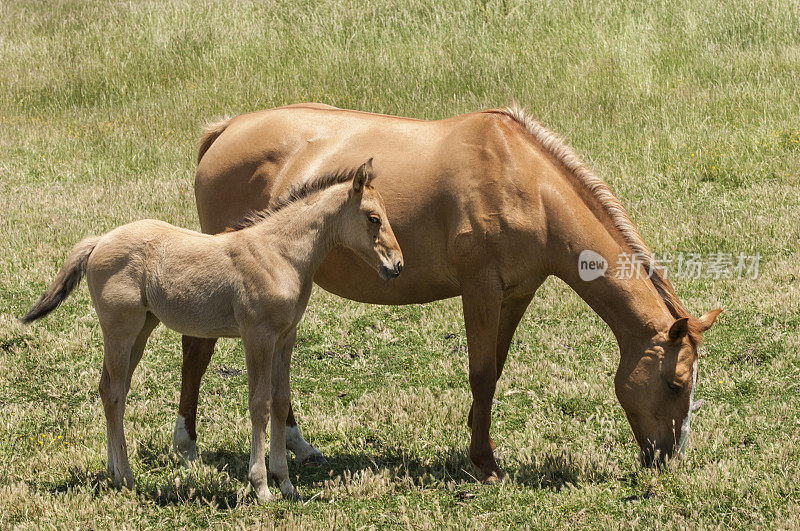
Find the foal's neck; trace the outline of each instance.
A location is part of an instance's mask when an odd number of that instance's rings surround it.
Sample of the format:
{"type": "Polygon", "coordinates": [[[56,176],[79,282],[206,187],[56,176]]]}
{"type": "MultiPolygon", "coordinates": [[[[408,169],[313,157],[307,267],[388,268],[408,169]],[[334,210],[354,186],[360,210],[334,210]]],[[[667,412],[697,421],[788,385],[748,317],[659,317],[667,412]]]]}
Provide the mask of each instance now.
{"type": "Polygon", "coordinates": [[[248,237],[263,241],[279,253],[294,266],[303,282],[311,282],[313,276],[327,254],[338,242],[340,214],[344,204],[349,198],[349,186],[334,185],[282,207],[267,218],[249,229],[248,237]]]}

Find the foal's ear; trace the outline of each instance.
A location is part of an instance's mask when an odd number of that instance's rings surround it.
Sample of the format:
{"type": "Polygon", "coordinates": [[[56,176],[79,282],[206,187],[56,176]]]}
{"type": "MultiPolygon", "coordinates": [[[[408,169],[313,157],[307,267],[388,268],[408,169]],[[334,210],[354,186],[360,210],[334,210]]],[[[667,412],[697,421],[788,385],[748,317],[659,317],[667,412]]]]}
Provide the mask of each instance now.
{"type": "Polygon", "coordinates": [[[362,193],[364,186],[368,185],[373,176],[372,165],[372,158],[371,158],[358,168],[353,179],[353,191],[356,193],[362,193]]]}
{"type": "Polygon", "coordinates": [[[689,330],[688,325],[689,317],[683,317],[675,321],[670,328],[668,335],[669,339],[674,342],[683,339],[687,335],[689,330]]]}

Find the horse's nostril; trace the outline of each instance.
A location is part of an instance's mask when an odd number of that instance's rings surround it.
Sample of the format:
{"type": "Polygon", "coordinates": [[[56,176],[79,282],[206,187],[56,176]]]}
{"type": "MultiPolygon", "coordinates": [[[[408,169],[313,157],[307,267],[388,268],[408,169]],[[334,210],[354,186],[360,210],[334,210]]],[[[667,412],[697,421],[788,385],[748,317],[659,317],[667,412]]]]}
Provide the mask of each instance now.
{"type": "Polygon", "coordinates": [[[403,268],[403,266],[402,262],[397,262],[395,266],[395,276],[399,276],[403,268]]]}

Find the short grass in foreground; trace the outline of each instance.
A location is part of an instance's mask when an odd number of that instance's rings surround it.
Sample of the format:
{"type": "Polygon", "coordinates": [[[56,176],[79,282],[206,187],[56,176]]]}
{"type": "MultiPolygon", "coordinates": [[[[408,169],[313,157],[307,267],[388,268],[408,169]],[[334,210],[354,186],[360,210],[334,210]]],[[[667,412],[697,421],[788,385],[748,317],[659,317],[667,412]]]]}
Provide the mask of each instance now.
{"type": "Polygon", "coordinates": [[[773,1],[719,7],[715,2],[598,3],[566,2],[545,6],[527,2],[413,1],[362,6],[361,2],[164,2],[7,2],[0,5],[0,239],[0,526],[110,526],[294,524],[316,527],[397,524],[452,527],[606,525],[796,526],[800,503],[800,318],[798,228],[800,197],[800,18],[796,3],[773,1]],[[84,287],[49,319],[24,329],[15,321],[44,288],[75,241],[132,220],[153,217],[196,228],[192,189],[195,143],[201,124],[217,116],[307,100],[378,112],[434,119],[514,100],[561,133],[615,189],[652,247],[659,253],[760,253],[760,276],[754,279],[674,279],[679,294],[695,315],[718,306],[726,309],[706,341],[697,395],[708,403],[695,420],[688,458],[663,474],[638,468],[629,427],[612,391],[618,351],[608,328],[560,282],[551,279],[542,287],[518,332],[497,395],[492,424],[501,464],[516,480],[498,489],[476,485],[466,456],[468,392],[463,324],[458,299],[407,307],[365,306],[316,291],[301,329],[292,372],[293,399],[304,434],[331,460],[330,472],[292,468],[305,502],[259,506],[246,491],[249,433],[244,365],[238,341],[222,341],[204,383],[199,421],[202,464],[184,469],[169,451],[180,377],[180,339],[170,331],[158,328],[135,375],[125,420],[137,492],[111,490],[104,479],[105,437],[102,410],[96,389],[102,358],[101,334],[84,287]]]}

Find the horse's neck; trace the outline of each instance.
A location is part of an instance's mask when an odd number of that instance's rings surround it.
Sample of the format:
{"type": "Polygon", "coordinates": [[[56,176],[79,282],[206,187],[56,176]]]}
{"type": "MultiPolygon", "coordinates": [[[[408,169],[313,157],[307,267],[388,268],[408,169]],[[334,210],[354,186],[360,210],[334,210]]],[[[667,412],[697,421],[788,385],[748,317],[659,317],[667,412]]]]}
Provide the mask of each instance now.
{"type": "MultiPolygon", "coordinates": [[[[551,273],[565,281],[611,328],[620,344],[653,336],[654,332],[664,329],[672,323],[672,316],[643,268],[630,268],[627,260],[636,259],[615,228],[602,214],[597,215],[597,209],[593,210],[577,196],[573,196],[575,201],[550,202],[555,211],[548,212],[548,218],[553,224],[555,230],[551,230],[553,254],[551,258],[551,273]],[[605,259],[607,266],[605,273],[591,280],[582,279],[579,268],[579,260],[584,250],[594,251],[605,259]]],[[[586,268],[587,273],[593,270],[586,268]]]]}
{"type": "Polygon", "coordinates": [[[294,267],[302,281],[310,282],[323,259],[337,242],[339,215],[342,205],[346,200],[346,194],[339,190],[327,189],[297,201],[284,207],[253,227],[248,236],[265,242],[294,267]]]}

